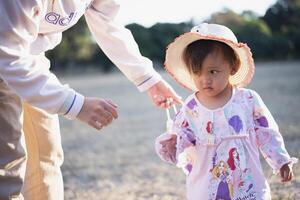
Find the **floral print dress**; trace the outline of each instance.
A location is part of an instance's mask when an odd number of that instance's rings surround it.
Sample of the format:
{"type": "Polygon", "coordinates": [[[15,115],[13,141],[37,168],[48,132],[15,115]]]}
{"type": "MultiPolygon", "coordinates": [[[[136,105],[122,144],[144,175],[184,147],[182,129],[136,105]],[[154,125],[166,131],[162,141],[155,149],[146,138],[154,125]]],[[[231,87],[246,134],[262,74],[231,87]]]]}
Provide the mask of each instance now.
{"type": "Polygon", "coordinates": [[[294,163],[298,160],[290,157],[285,148],[282,136],[279,132],[278,127],[272,116],[258,94],[253,90],[241,88],[234,88],[231,99],[223,107],[213,110],[208,109],[199,102],[194,94],[188,97],[183,106],[175,117],[171,132],[166,133],[158,137],[156,141],[156,148],[157,152],[162,159],[166,161],[159,151],[161,147],[159,142],[169,138],[170,134],[177,134],[176,165],[181,168],[187,175],[186,181],[187,189],[187,200],[260,200],[271,199],[269,186],[264,176],[259,158],[259,149],[268,163],[276,173],[284,163],[294,163]]]}

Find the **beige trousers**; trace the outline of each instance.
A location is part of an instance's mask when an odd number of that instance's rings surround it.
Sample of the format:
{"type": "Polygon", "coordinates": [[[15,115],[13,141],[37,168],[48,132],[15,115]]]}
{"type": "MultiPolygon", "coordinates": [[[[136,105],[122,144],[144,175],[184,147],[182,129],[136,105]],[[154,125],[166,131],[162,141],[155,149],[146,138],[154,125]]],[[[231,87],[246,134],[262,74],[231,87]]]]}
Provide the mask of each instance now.
{"type": "Polygon", "coordinates": [[[10,199],[41,200],[63,200],[63,182],[60,168],[63,162],[63,151],[61,145],[61,141],[58,117],[57,115],[53,115],[22,102],[18,96],[0,79],[0,200],[10,199]]]}

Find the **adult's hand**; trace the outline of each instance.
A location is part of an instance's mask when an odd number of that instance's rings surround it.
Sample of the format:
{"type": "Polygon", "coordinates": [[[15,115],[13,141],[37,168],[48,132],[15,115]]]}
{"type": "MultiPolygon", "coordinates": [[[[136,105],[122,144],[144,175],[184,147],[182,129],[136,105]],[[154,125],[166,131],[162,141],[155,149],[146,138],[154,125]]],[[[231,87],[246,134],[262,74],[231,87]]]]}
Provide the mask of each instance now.
{"type": "Polygon", "coordinates": [[[182,99],[173,89],[166,81],[162,80],[150,88],[147,91],[150,98],[156,106],[163,108],[168,108],[174,103],[181,104],[183,103],[181,99],[182,99]]]}
{"type": "Polygon", "coordinates": [[[105,126],[109,125],[112,121],[118,117],[117,109],[117,105],[115,105],[112,101],[104,99],[99,98],[85,97],[84,103],[82,108],[77,117],[78,119],[94,128],[98,130],[102,129],[105,126]]]}

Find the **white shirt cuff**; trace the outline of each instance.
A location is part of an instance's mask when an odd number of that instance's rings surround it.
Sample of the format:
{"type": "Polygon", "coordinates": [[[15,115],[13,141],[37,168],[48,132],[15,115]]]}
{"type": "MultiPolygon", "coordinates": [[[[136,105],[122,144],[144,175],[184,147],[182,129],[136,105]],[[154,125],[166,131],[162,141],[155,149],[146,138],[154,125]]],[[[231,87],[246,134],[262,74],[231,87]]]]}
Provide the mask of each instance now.
{"type": "Polygon", "coordinates": [[[137,87],[140,92],[143,92],[147,90],[157,83],[162,80],[161,76],[156,72],[154,70],[153,74],[150,75],[144,78],[146,79],[142,81],[137,85],[137,87]]]}
{"type": "Polygon", "coordinates": [[[81,110],[84,102],[84,96],[78,93],[75,93],[74,97],[69,109],[65,114],[64,116],[67,118],[72,120],[75,119],[81,110]]]}

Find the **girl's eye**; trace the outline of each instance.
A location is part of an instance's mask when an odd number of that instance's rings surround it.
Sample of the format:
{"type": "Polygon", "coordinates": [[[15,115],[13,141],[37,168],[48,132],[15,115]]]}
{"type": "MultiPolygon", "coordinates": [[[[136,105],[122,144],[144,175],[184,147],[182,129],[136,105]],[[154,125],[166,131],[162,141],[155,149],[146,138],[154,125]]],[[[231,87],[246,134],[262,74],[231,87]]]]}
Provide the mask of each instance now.
{"type": "Polygon", "coordinates": [[[214,70],[210,70],[210,73],[212,74],[216,74],[220,71],[214,70]]]}

